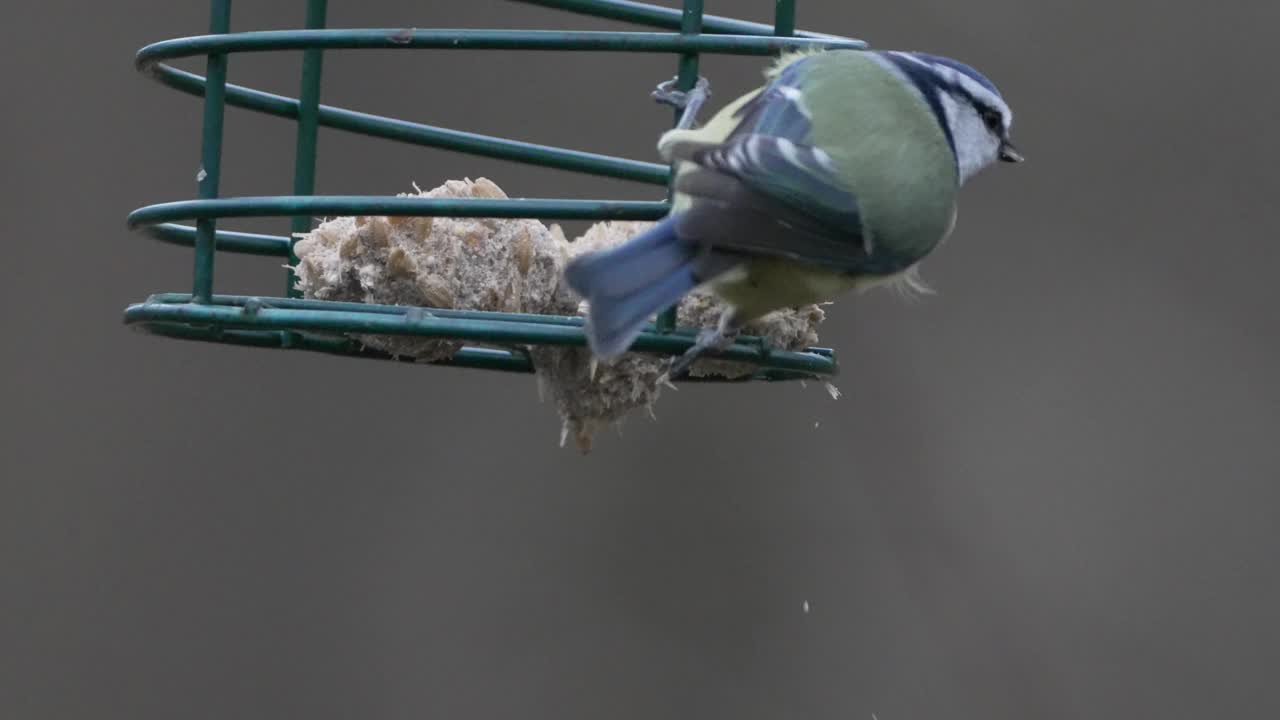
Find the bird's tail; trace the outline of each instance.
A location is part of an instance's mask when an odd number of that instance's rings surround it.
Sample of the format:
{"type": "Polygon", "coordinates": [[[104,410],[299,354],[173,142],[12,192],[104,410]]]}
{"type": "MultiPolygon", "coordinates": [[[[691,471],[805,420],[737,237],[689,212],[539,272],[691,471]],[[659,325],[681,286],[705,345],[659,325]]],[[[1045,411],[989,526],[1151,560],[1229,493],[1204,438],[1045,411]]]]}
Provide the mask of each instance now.
{"type": "Polygon", "coordinates": [[[697,246],[680,240],[675,233],[675,221],[669,217],[616,248],[577,257],[565,268],[565,278],[570,287],[589,302],[589,311],[585,329],[591,349],[596,355],[607,358],[625,352],[651,317],[676,303],[706,278],[699,271],[699,250],[697,246]]]}

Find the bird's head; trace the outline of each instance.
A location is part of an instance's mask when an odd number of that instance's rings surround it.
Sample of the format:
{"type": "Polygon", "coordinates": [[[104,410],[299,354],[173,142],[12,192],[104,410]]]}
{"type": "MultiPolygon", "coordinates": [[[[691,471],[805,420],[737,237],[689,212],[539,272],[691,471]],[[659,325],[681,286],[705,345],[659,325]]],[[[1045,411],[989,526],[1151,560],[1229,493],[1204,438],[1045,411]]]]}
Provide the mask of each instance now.
{"type": "Polygon", "coordinates": [[[1011,110],[994,84],[975,69],[956,60],[926,53],[893,51],[880,53],[909,79],[923,96],[943,127],[956,158],[960,181],[964,181],[997,160],[1012,163],[1022,162],[1024,158],[1011,142],[1010,133],[1013,118],[1011,110]]]}

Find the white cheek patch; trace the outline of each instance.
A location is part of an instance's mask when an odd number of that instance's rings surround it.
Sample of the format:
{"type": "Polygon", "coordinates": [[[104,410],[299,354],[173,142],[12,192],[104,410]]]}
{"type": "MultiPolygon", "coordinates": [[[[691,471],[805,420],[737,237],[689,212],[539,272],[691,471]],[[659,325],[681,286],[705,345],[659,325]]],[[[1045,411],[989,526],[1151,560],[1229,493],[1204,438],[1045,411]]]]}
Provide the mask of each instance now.
{"type": "Polygon", "coordinates": [[[998,153],[999,141],[990,133],[974,108],[966,102],[962,103],[944,92],[941,97],[951,128],[961,183],[995,160],[998,153]]]}

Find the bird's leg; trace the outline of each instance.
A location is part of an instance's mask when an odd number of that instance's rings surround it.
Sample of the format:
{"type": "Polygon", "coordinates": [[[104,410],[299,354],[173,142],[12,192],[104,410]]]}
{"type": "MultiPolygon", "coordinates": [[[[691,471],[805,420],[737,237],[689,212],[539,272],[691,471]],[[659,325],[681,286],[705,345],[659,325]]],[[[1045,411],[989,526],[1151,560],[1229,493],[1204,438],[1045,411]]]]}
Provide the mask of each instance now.
{"type": "Polygon", "coordinates": [[[732,310],[727,310],[722,314],[716,329],[708,328],[701,331],[694,345],[678,358],[674,359],[666,374],[667,378],[674,379],[684,374],[699,357],[708,351],[719,351],[724,350],[731,346],[741,331],[742,325],[737,319],[736,313],[732,310]]]}
{"type": "Polygon", "coordinates": [[[709,83],[706,78],[699,77],[694,87],[688,91],[676,90],[677,78],[660,83],[650,95],[656,100],[661,103],[667,104],[682,110],[681,116],[675,127],[679,129],[690,129],[696,122],[697,114],[710,95],[709,83]]]}

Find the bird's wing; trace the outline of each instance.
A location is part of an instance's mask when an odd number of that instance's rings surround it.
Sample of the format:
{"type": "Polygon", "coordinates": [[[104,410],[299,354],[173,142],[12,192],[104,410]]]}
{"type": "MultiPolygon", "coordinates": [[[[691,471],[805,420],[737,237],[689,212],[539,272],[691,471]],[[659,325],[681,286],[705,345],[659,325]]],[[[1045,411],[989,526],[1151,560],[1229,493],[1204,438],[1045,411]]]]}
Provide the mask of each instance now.
{"type": "Polygon", "coordinates": [[[677,221],[680,236],[726,251],[786,257],[847,271],[874,271],[856,198],[839,179],[831,157],[810,143],[811,120],[800,85],[808,58],[792,62],[761,92],[736,111],[737,123],[721,143],[710,143],[701,138],[672,142],[668,149],[671,160],[684,161],[673,188],[696,199],[677,221]]]}

